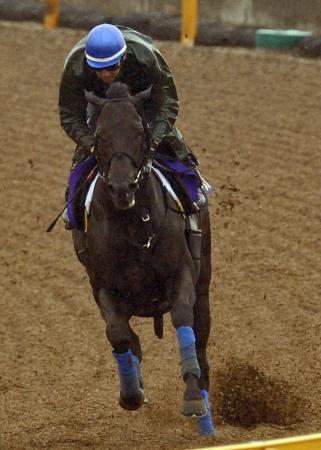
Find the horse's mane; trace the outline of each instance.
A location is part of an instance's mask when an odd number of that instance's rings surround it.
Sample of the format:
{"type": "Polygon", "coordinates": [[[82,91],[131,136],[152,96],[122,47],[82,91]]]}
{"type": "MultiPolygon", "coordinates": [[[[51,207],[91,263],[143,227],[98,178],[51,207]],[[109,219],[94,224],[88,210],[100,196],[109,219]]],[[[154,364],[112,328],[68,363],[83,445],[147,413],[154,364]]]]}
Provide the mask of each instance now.
{"type": "Polygon", "coordinates": [[[106,99],[123,98],[130,98],[131,96],[129,92],[128,86],[126,84],[119,82],[113,82],[109,87],[106,93],[106,99]]]}

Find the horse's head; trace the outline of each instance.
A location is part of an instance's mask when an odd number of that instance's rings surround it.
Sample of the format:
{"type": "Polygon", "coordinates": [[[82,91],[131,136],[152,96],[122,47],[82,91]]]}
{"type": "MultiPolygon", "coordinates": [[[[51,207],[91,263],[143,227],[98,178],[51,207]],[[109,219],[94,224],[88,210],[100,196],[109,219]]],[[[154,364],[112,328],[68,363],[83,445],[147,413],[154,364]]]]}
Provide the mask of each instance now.
{"type": "Polygon", "coordinates": [[[136,108],[139,103],[149,96],[150,91],[145,91],[135,96],[131,96],[126,85],[115,81],[110,87],[105,98],[100,98],[90,93],[85,93],[88,101],[97,105],[101,108],[97,123],[96,133],[98,141],[96,153],[100,174],[107,184],[109,194],[116,208],[125,210],[135,206],[135,194],[139,187],[139,183],[144,172],[147,161],[147,156],[145,145],[145,132],[143,122],[136,108]]]}

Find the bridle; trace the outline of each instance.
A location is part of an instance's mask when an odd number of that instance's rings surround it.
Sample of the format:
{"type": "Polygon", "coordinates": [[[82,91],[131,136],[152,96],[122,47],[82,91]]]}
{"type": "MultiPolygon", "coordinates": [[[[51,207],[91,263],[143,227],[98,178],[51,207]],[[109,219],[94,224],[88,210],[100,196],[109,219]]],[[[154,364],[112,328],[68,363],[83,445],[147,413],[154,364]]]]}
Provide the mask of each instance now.
{"type": "Polygon", "coordinates": [[[143,137],[140,152],[142,156],[141,160],[138,164],[131,155],[124,151],[115,152],[107,162],[106,167],[102,167],[99,155],[99,136],[97,136],[97,142],[95,148],[95,154],[98,165],[98,172],[101,179],[108,184],[110,183],[109,172],[112,162],[115,158],[124,157],[130,159],[135,168],[138,170],[136,178],[133,182],[139,187],[140,183],[150,174],[153,160],[155,155],[155,151],[152,145],[152,139],[149,126],[144,116],[143,108],[136,104],[131,98],[122,97],[120,98],[105,99],[105,104],[127,101],[133,104],[142,122],[143,130],[143,137]]]}

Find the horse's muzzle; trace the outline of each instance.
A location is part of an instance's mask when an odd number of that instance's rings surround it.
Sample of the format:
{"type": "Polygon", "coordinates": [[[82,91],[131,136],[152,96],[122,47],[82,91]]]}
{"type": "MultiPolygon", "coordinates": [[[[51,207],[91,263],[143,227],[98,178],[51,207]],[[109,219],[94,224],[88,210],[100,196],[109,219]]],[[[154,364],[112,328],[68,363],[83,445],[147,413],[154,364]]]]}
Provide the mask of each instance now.
{"type": "Polygon", "coordinates": [[[131,209],[135,204],[135,199],[134,197],[129,201],[125,200],[116,198],[113,198],[113,202],[116,209],[124,210],[131,209]]]}
{"type": "Polygon", "coordinates": [[[135,197],[136,189],[125,188],[118,188],[112,187],[110,183],[108,186],[110,195],[114,205],[116,209],[126,210],[132,208],[135,204],[135,197]]]}

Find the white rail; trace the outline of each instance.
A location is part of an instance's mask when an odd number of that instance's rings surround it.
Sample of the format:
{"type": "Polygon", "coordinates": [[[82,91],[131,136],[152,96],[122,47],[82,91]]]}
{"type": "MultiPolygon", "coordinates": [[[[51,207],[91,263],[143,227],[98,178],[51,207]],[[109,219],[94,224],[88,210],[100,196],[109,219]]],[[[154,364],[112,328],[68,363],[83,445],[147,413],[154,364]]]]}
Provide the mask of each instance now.
{"type": "Polygon", "coordinates": [[[240,444],[236,444],[224,446],[208,447],[209,448],[195,449],[196,450],[321,450],[321,433],[308,435],[295,437],[280,439],[265,441],[256,441],[248,443],[240,444]]]}

